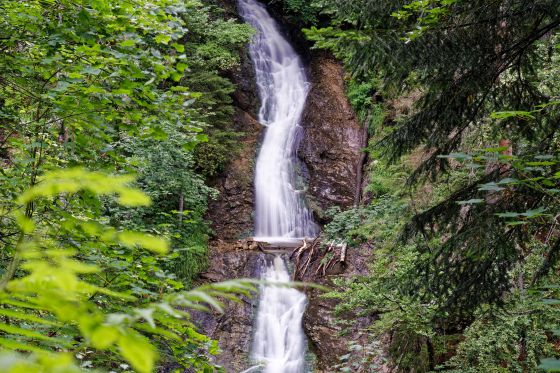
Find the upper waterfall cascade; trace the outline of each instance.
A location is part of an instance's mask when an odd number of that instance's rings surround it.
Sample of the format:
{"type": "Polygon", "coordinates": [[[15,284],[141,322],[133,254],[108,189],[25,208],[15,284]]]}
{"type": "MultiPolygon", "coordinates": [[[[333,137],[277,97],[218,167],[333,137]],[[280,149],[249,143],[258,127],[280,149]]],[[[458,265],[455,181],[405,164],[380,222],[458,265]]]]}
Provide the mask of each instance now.
{"type": "Polygon", "coordinates": [[[262,146],[257,159],[255,178],[255,238],[260,241],[274,242],[314,237],[318,234],[318,228],[305,204],[303,196],[304,188],[298,180],[296,169],[298,165],[297,150],[302,128],[299,124],[305,104],[310,84],[307,79],[302,61],[293,48],[281,33],[277,23],[268,13],[263,5],[254,0],[239,0],[240,15],[258,31],[250,46],[250,54],[254,65],[261,106],[259,113],[259,121],[267,127],[262,146]]]}

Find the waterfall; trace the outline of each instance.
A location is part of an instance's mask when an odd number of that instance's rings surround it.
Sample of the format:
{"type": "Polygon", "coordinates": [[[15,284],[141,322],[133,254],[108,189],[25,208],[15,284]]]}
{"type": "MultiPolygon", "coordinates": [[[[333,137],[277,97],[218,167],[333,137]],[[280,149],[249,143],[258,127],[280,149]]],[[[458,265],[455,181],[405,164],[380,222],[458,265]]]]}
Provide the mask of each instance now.
{"type": "MultiPolygon", "coordinates": [[[[315,237],[319,232],[305,203],[303,196],[305,189],[298,180],[296,169],[298,162],[296,153],[301,136],[300,121],[309,89],[309,84],[301,59],[279,30],[278,25],[263,5],[254,0],[239,0],[239,11],[244,20],[253,26],[257,32],[250,46],[250,54],[254,65],[261,106],[258,120],[267,127],[261,149],[257,158],[255,177],[255,240],[277,243],[300,240],[306,237],[315,237]]],[[[251,357],[262,366],[265,373],[301,373],[306,371],[305,363],[306,341],[302,326],[302,319],[306,305],[306,297],[302,292],[287,286],[290,282],[289,272],[281,256],[276,256],[273,262],[265,266],[263,277],[268,283],[261,290],[251,357]]],[[[248,371],[261,370],[258,366],[248,371]]]]}
{"type": "Polygon", "coordinates": [[[239,0],[240,15],[258,31],[250,46],[250,54],[254,65],[261,106],[259,113],[259,121],[267,127],[262,146],[257,159],[255,177],[255,236],[258,241],[274,242],[301,239],[305,237],[315,237],[318,233],[317,225],[313,221],[312,216],[303,199],[304,188],[298,180],[296,169],[298,162],[296,153],[301,135],[301,128],[299,124],[309,89],[309,84],[302,61],[280,31],[278,25],[263,5],[254,0],[239,0]]]}
{"type": "Polygon", "coordinates": [[[280,286],[266,286],[261,291],[258,313],[256,323],[256,330],[253,343],[252,359],[265,365],[264,372],[269,373],[300,373],[305,371],[305,356],[306,348],[305,337],[302,327],[302,319],[306,305],[306,296],[301,292],[291,287],[282,286],[280,285],[290,283],[290,276],[284,262],[280,256],[276,256],[272,264],[268,266],[263,277],[268,283],[278,283],[280,286]]]}

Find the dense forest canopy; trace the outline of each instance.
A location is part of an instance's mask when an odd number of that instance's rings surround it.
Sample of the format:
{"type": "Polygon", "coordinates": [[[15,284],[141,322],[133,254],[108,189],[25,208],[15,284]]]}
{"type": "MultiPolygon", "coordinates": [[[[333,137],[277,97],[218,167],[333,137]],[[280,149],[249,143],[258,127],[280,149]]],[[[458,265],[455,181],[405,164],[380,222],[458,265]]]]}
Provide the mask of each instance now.
{"type": "MultiPolygon", "coordinates": [[[[206,216],[209,200],[218,194],[207,181],[220,175],[238,150],[240,134],[232,126],[234,111],[232,74],[255,30],[224,13],[228,2],[205,0],[81,0],[0,1],[0,367],[7,372],[34,372],[131,369],[149,373],[157,367],[180,371],[219,372],[211,357],[218,353],[217,342],[198,332],[186,309],[222,309],[221,299],[255,291],[254,282],[242,280],[195,288],[193,284],[207,264],[211,231],[206,216]]],[[[341,324],[349,314],[368,317],[366,345],[348,340],[353,353],[341,357],[340,372],[372,372],[386,365],[399,372],[515,372],[560,371],[558,288],[560,244],[560,2],[553,0],[268,0],[290,27],[301,31],[313,50],[329,51],[345,65],[347,96],[368,134],[366,180],[361,204],[349,210],[332,209],[322,234],[323,242],[345,241],[351,250],[370,250],[373,256],[369,275],[337,281],[337,288],[324,296],[338,300],[341,324]]]]}

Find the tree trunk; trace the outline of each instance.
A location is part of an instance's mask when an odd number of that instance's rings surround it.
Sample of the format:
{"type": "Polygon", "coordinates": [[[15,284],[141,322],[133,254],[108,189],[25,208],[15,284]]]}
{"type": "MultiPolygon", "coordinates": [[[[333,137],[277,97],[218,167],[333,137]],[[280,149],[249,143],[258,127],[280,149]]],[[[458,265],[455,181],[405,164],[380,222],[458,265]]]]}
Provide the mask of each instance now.
{"type": "Polygon", "coordinates": [[[179,214],[179,225],[181,225],[182,224],[184,208],[184,195],[182,192],[180,195],[179,204],[179,209],[178,207],[179,214]]]}
{"type": "Polygon", "coordinates": [[[368,127],[369,119],[364,122],[361,143],[361,154],[360,158],[358,162],[356,176],[356,188],[354,201],[354,205],[357,209],[361,201],[361,196],[363,177],[363,169],[365,165],[367,158],[367,154],[364,149],[367,147],[369,138],[368,133],[368,127]]]}

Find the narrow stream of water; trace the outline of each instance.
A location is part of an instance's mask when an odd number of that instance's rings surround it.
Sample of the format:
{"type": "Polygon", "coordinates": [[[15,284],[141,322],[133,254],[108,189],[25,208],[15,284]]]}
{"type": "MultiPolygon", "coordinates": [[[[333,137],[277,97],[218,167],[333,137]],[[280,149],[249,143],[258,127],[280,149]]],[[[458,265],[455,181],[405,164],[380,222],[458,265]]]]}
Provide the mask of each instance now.
{"type": "MultiPolygon", "coordinates": [[[[295,241],[316,236],[319,230],[303,200],[304,188],[298,180],[296,169],[298,163],[296,154],[301,135],[300,121],[310,85],[307,79],[302,61],[291,45],[282,34],[276,22],[269,14],[264,6],[255,0],[239,0],[239,12],[243,19],[258,30],[250,46],[250,54],[254,65],[261,104],[258,121],[267,126],[262,146],[257,159],[255,177],[255,240],[273,243],[295,241]]],[[[278,286],[264,286],[261,291],[251,356],[256,362],[263,365],[262,369],[254,368],[267,373],[301,373],[306,371],[305,363],[306,341],[302,326],[302,319],[306,304],[306,296],[294,288],[278,286]]],[[[282,258],[278,255],[263,271],[263,278],[270,283],[288,284],[290,280],[289,272],[282,258]]]]}

